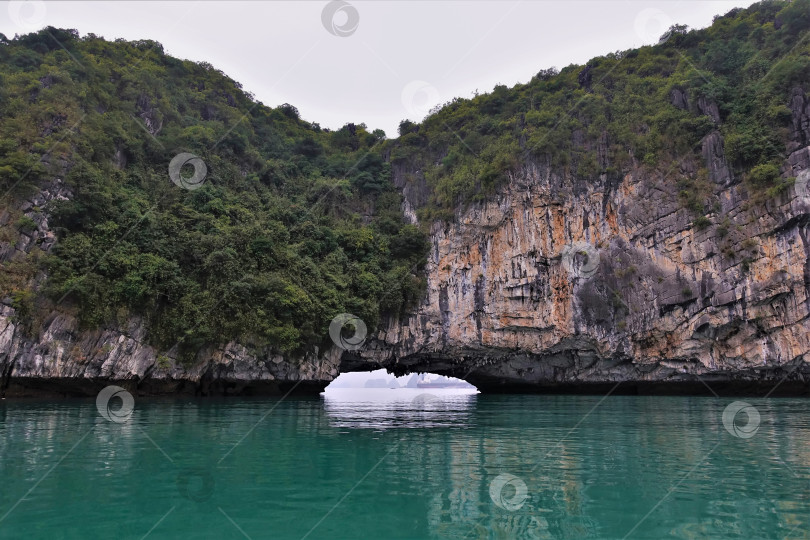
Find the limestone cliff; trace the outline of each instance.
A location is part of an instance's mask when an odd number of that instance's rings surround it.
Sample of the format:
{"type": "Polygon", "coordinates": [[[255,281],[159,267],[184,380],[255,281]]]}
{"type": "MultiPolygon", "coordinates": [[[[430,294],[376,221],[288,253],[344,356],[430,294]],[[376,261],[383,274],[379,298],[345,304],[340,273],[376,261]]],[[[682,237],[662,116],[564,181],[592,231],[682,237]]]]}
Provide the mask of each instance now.
{"type": "Polygon", "coordinates": [[[57,312],[47,321],[37,341],[28,339],[15,321],[13,309],[3,305],[0,309],[0,386],[3,396],[70,395],[93,395],[106,385],[114,382],[140,395],[164,394],[219,395],[281,394],[289,392],[316,392],[323,388],[325,380],[330,380],[337,375],[338,350],[334,349],[319,356],[317,350],[303,358],[286,358],[271,351],[251,348],[232,342],[219,347],[209,347],[199,352],[196,362],[188,366],[176,362],[168,356],[145,343],[144,327],[140,318],[133,318],[127,328],[79,332],[75,317],[57,312]]]}
{"type": "MultiPolygon", "coordinates": [[[[4,394],[91,393],[112,380],[144,394],[176,393],[219,394],[321,389],[342,370],[372,369],[383,366],[394,372],[429,371],[462,377],[486,390],[539,390],[555,388],[606,388],[623,381],[624,390],[662,383],[691,383],[696,390],[721,391],[731,384],[750,382],[765,390],[803,391],[810,371],[810,303],[810,197],[803,181],[810,172],[810,128],[807,121],[810,99],[799,89],[791,97],[793,136],[782,176],[800,178],[795,187],[771,200],[753,201],[740,179],[734,178],[724,159],[722,138],[717,130],[703,140],[703,165],[684,158],[673,170],[651,172],[638,166],[621,178],[599,177],[597,181],[562,176],[542,163],[525,163],[493,199],[459,211],[453,221],[432,224],[426,295],[414,312],[401,319],[391,320],[358,351],[314,350],[304,358],[291,358],[235,343],[203,349],[190,367],[175,363],[171,356],[145,344],[143,325],[134,317],[128,327],[80,331],[71,313],[54,311],[34,338],[28,338],[9,300],[0,310],[0,378],[4,394]],[[710,225],[696,226],[693,215],[679,203],[677,189],[667,176],[692,171],[701,165],[708,169],[715,208],[710,225]]],[[[38,225],[1,253],[7,264],[17,251],[48,250],[55,239],[41,210],[51,198],[72,196],[57,179],[19,208],[38,225]]],[[[420,203],[417,186],[402,184],[409,216],[420,203]]]]}
{"type": "MultiPolygon", "coordinates": [[[[564,177],[540,163],[528,163],[510,175],[508,184],[491,200],[458,212],[453,223],[433,223],[427,294],[417,311],[403,320],[393,320],[364,350],[344,357],[343,369],[356,369],[373,362],[399,373],[416,369],[455,375],[486,389],[533,389],[574,385],[626,383],[625,388],[644,389],[658,383],[681,383],[706,392],[751,382],[766,392],[775,387],[800,392],[810,371],[810,296],[810,205],[804,172],[810,175],[808,97],[798,88],[791,97],[793,136],[782,176],[800,178],[792,189],[770,200],[752,200],[740,178],[734,178],[725,160],[721,133],[715,130],[703,139],[702,165],[685,158],[670,170],[651,172],[638,166],[621,178],[598,177],[598,181],[564,177]],[[692,214],[679,203],[677,188],[668,177],[693,171],[700,166],[707,168],[715,212],[709,215],[710,224],[696,223],[692,214]]],[[[717,106],[704,105],[713,118],[717,106]]],[[[412,181],[404,190],[418,191],[412,181]]]]}

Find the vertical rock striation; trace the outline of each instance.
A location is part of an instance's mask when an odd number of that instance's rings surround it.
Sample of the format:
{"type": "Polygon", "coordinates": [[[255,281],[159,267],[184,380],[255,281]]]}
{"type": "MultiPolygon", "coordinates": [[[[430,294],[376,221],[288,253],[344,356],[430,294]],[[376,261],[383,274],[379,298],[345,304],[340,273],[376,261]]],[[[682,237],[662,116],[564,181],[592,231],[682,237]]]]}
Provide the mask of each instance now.
{"type": "MultiPolygon", "coordinates": [[[[525,163],[493,199],[458,212],[453,222],[432,224],[432,247],[427,267],[428,292],[416,311],[403,320],[392,320],[360,354],[344,355],[343,369],[357,369],[372,360],[394,371],[425,370],[463,377],[484,389],[533,388],[625,382],[640,388],[662,383],[690,384],[700,388],[757,383],[763,388],[802,388],[810,370],[810,331],[808,295],[810,288],[810,199],[799,187],[762,203],[752,200],[740,179],[735,179],[724,155],[722,135],[716,129],[702,140],[702,164],[683,159],[679,171],[652,172],[638,167],[616,180],[604,174],[592,180],[564,176],[540,163],[525,163]],[[695,225],[695,216],[680,204],[672,176],[699,168],[706,168],[715,211],[707,216],[711,224],[695,225]],[[583,275],[570,260],[571,246],[588,246],[595,272],[583,275]]],[[[783,175],[796,176],[810,168],[810,101],[802,90],[795,90],[791,99],[794,131],[783,175]]],[[[719,122],[716,104],[698,101],[700,112],[719,122]]],[[[688,108],[688,96],[673,91],[672,105],[688,108]]]]}

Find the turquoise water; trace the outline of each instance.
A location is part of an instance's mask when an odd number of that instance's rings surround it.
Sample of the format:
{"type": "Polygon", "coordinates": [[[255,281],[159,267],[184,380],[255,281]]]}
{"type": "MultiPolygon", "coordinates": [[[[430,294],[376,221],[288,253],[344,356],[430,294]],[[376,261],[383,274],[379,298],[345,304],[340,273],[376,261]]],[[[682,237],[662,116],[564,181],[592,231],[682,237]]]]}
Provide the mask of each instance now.
{"type": "Polygon", "coordinates": [[[686,397],[449,395],[435,398],[414,390],[343,391],[337,396],[304,399],[150,400],[135,398],[135,410],[126,424],[104,420],[93,401],[0,401],[0,538],[248,538],[257,539],[466,538],[807,538],[810,533],[810,402],[802,399],[745,400],[759,412],[759,428],[732,435],[722,422],[723,410],[735,399],[686,397]]]}

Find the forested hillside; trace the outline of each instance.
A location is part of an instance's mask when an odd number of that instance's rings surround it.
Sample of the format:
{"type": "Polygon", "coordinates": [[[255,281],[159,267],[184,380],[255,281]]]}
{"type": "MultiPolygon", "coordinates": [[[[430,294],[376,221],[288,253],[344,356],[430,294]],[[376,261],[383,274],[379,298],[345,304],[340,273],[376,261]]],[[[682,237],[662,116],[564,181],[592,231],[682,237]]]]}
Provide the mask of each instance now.
{"type": "Polygon", "coordinates": [[[324,341],[330,319],[340,312],[353,312],[374,326],[382,312],[396,314],[419,293],[418,269],[426,251],[425,236],[402,219],[399,194],[391,188],[389,164],[383,162],[379,146],[385,134],[354,123],[332,132],[301,119],[293,105],[270,108],[257,102],[236,83],[210,65],[171,58],[154,42],[108,42],[92,35],[81,37],[74,31],[49,28],[11,40],[0,35],[0,181],[6,218],[2,241],[13,246],[46,215],[59,240],[46,256],[38,247],[5,261],[0,284],[32,334],[51,310],[74,310],[85,328],[122,324],[133,314],[145,315],[153,344],[166,349],[175,344],[191,355],[202,343],[223,342],[240,336],[257,345],[269,344],[286,353],[324,341]],[[203,183],[184,190],[170,181],[168,164],[181,151],[198,155],[208,168],[203,183]],[[44,208],[18,207],[45,182],[60,178],[68,192],[44,208]],[[34,283],[39,270],[46,270],[47,281],[34,283]]]}
{"type": "Polygon", "coordinates": [[[640,164],[652,171],[666,172],[681,187],[683,204],[691,208],[698,220],[714,206],[706,197],[708,174],[706,168],[684,175],[677,162],[700,153],[700,142],[713,130],[718,128],[725,142],[725,153],[734,171],[744,177],[754,192],[767,197],[787,187],[791,180],[779,177],[791,134],[791,89],[810,82],[810,1],[798,0],[791,2],[767,1],[717,17],[710,28],[692,31],[676,24],[658,45],[613,53],[590,60],[585,66],[571,65],[559,71],[552,68],[541,70],[530,82],[513,87],[497,86],[493,92],[470,99],[455,99],[419,125],[403,121],[392,161],[412,173],[408,181],[425,183],[430,197],[423,201],[422,218],[449,217],[458,206],[492,195],[509,171],[528,161],[540,162],[578,179],[594,179],[604,174],[615,184],[631,167],[640,164]]]}

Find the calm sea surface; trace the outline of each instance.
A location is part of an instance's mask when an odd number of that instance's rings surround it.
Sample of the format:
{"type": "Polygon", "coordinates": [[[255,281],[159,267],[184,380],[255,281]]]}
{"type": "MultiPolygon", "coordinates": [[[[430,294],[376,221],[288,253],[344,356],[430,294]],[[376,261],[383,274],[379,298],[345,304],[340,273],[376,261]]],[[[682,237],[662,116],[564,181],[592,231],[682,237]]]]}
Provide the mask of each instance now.
{"type": "Polygon", "coordinates": [[[810,538],[810,401],[802,399],[743,399],[748,404],[727,409],[736,399],[691,397],[498,396],[403,389],[395,390],[343,390],[309,399],[148,400],[136,398],[132,415],[124,424],[103,419],[94,401],[0,401],[0,538],[152,538],[353,539],[376,538],[571,538],[810,538]]]}

